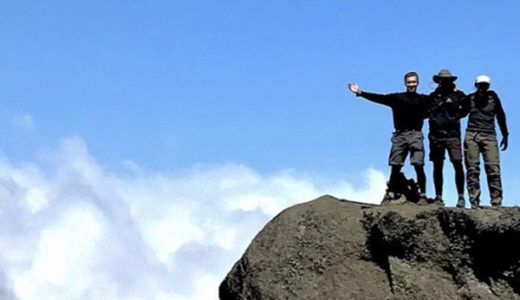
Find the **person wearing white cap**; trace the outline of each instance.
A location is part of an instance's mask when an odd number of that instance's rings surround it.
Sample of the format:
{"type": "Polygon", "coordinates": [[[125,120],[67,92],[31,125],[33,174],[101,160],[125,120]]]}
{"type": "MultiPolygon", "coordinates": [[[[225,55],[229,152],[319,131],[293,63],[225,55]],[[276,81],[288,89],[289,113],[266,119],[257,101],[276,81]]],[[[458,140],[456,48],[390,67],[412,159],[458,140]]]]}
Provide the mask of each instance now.
{"type": "Polygon", "coordinates": [[[505,114],[500,100],[497,94],[493,91],[489,89],[491,79],[486,75],[478,75],[475,80],[476,91],[468,96],[469,106],[468,104],[469,114],[467,128],[464,143],[465,162],[467,171],[467,186],[470,199],[471,207],[477,209],[480,205],[480,194],[481,194],[479,181],[480,169],[480,162],[479,157],[481,153],[484,160],[484,164],[491,201],[492,207],[499,207],[502,205],[503,193],[500,174],[499,155],[495,126],[495,117],[502,134],[502,139],[500,144],[502,152],[508,148],[508,132],[505,114]]]}

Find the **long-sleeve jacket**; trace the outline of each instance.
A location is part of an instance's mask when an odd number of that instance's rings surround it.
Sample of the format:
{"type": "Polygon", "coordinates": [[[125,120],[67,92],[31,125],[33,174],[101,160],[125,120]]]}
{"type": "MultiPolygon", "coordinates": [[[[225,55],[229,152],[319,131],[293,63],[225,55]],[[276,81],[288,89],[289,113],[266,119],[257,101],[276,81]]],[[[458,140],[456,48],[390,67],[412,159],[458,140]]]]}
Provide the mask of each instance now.
{"type": "Polygon", "coordinates": [[[467,109],[465,106],[466,104],[464,100],[466,96],[462,91],[443,91],[442,89],[438,88],[429,95],[428,100],[429,122],[429,131],[430,135],[441,138],[450,137],[461,137],[460,120],[464,116],[467,109]]]}
{"type": "Polygon", "coordinates": [[[360,96],[371,101],[388,106],[392,109],[394,127],[396,131],[411,130],[415,130],[422,131],[423,121],[427,115],[427,103],[424,95],[416,93],[402,92],[404,93],[378,94],[366,92],[361,92],[360,96]]]}
{"type": "Polygon", "coordinates": [[[496,134],[495,129],[495,117],[496,117],[500,130],[503,136],[508,136],[508,131],[506,121],[506,117],[499,98],[497,94],[493,91],[489,90],[486,94],[481,96],[478,92],[473,93],[469,95],[467,100],[468,104],[468,109],[469,115],[467,127],[467,131],[478,132],[482,132],[496,134]]]}

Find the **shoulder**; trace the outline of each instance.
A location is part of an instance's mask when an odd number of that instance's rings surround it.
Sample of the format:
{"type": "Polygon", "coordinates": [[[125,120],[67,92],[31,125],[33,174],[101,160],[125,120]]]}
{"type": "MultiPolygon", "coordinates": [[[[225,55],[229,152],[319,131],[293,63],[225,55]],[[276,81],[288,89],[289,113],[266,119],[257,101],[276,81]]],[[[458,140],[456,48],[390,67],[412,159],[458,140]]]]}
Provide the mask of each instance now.
{"type": "Polygon", "coordinates": [[[442,97],[442,95],[439,89],[436,89],[432,91],[429,95],[431,97],[442,97]]]}
{"type": "Polygon", "coordinates": [[[493,102],[497,105],[501,107],[502,105],[501,101],[499,97],[496,92],[495,92],[491,90],[489,90],[488,93],[488,97],[492,99],[493,102]]]}
{"type": "Polygon", "coordinates": [[[466,95],[463,91],[459,90],[458,90],[454,92],[456,93],[455,94],[459,97],[464,98],[462,97],[466,97],[466,95]]]}
{"type": "Polygon", "coordinates": [[[418,94],[419,98],[421,98],[423,100],[429,100],[431,98],[429,94],[418,94]]]}
{"type": "Polygon", "coordinates": [[[494,97],[494,98],[498,98],[498,96],[496,92],[492,90],[489,90],[488,93],[488,95],[494,97]]]}
{"type": "Polygon", "coordinates": [[[431,101],[431,96],[428,94],[418,94],[418,98],[422,101],[428,102],[426,101],[431,101]]]}

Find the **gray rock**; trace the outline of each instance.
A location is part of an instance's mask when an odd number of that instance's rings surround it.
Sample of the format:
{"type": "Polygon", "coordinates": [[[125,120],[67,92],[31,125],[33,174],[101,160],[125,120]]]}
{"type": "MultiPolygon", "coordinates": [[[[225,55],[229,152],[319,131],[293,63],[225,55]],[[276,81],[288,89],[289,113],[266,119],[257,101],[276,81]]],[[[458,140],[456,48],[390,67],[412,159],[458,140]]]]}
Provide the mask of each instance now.
{"type": "Polygon", "coordinates": [[[315,200],[288,208],[271,220],[253,240],[241,259],[235,264],[220,286],[219,295],[221,300],[240,299],[474,299],[520,299],[520,208],[484,209],[476,210],[407,204],[400,206],[376,206],[337,199],[331,196],[324,196],[315,200]]]}

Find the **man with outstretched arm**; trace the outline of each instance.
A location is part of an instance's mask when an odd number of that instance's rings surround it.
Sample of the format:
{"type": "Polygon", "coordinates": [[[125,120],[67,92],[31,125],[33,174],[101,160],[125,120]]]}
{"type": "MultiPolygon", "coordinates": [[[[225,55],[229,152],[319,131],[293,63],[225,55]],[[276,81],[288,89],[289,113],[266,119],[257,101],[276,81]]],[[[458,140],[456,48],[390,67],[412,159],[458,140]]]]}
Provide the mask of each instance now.
{"type": "Polygon", "coordinates": [[[414,166],[420,193],[419,198],[426,201],[426,178],[424,170],[424,150],[422,129],[423,121],[427,114],[427,110],[425,96],[417,93],[417,87],[419,82],[419,78],[417,72],[407,72],[404,77],[404,81],[406,88],[406,92],[386,94],[378,94],[362,91],[356,83],[349,83],[348,87],[356,96],[360,96],[371,101],[388,106],[392,109],[393,116],[393,120],[395,131],[392,136],[392,145],[389,157],[389,164],[391,167],[391,173],[388,186],[388,189],[383,201],[395,200],[395,192],[397,188],[399,176],[405,160],[408,154],[410,154],[410,162],[414,166]]]}
{"type": "Polygon", "coordinates": [[[429,158],[433,163],[433,175],[435,190],[435,203],[439,205],[444,205],[443,196],[443,168],[445,156],[445,152],[448,152],[450,160],[453,166],[455,174],[455,180],[458,196],[457,207],[464,207],[464,173],[462,161],[462,151],[461,138],[460,119],[465,115],[464,100],[465,94],[456,89],[455,81],[458,77],[452,75],[450,71],[446,69],[442,69],[438,74],[433,76],[433,81],[439,85],[428,97],[429,102],[428,106],[429,110],[429,141],[430,149],[429,158]]]}
{"type": "Polygon", "coordinates": [[[479,156],[482,152],[492,207],[501,207],[503,195],[501,180],[499,160],[499,152],[495,128],[495,117],[497,121],[502,135],[502,139],[500,144],[502,151],[506,150],[508,146],[508,131],[506,121],[506,117],[500,100],[497,94],[493,91],[489,90],[490,84],[490,78],[486,75],[481,75],[476,77],[475,84],[477,91],[468,96],[469,108],[469,114],[467,128],[464,142],[465,160],[467,172],[468,191],[472,208],[478,208],[480,205],[480,186],[479,182],[480,168],[479,156]]]}

